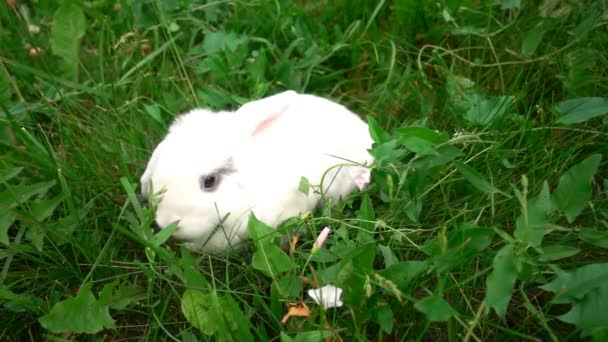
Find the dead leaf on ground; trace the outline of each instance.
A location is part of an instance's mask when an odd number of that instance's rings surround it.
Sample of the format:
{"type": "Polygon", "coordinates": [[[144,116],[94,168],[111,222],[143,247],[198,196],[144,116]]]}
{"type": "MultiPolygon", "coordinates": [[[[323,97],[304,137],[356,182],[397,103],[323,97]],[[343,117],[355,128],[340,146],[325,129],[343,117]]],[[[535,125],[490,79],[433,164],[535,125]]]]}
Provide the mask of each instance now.
{"type": "Polygon", "coordinates": [[[290,241],[289,255],[291,255],[294,253],[297,243],[299,242],[300,236],[299,234],[293,234],[290,241]]]}
{"type": "Polygon", "coordinates": [[[289,303],[287,304],[289,308],[288,311],[283,317],[281,321],[281,324],[285,325],[286,324],[290,317],[294,316],[299,317],[309,317],[310,315],[310,309],[305,303],[301,302],[299,303],[289,303]]]}

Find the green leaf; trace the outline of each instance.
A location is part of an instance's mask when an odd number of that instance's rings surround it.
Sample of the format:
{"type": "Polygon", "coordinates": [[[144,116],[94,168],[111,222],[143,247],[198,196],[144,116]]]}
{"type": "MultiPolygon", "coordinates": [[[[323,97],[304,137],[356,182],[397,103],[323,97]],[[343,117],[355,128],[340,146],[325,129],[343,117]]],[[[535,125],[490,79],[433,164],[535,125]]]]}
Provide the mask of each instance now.
{"type": "Polygon", "coordinates": [[[538,247],[541,245],[543,237],[552,230],[552,229],[548,221],[548,216],[552,209],[548,183],[545,181],[543,184],[543,188],[538,196],[527,201],[526,207],[522,208],[522,212],[516,221],[516,228],[514,232],[515,238],[534,247],[538,247]]]}
{"type": "Polygon", "coordinates": [[[439,321],[446,321],[453,316],[456,316],[458,313],[444,300],[440,296],[435,294],[427,297],[415,303],[414,307],[418,310],[425,314],[426,318],[430,321],[436,322],[439,321]]]}
{"type": "Polygon", "coordinates": [[[500,191],[490,183],[484,179],[484,177],[477,171],[471,167],[468,166],[459,161],[455,161],[454,163],[458,171],[462,174],[465,179],[469,182],[477,189],[483,192],[490,193],[495,193],[500,191]]]}
{"type": "Polygon", "coordinates": [[[389,246],[385,246],[380,244],[379,243],[378,248],[383,256],[385,268],[387,268],[395,264],[399,263],[399,259],[398,258],[389,246]]]}
{"type": "Polygon", "coordinates": [[[127,282],[121,282],[117,279],[111,283],[106,284],[99,293],[99,301],[101,305],[109,307],[116,310],[122,310],[124,309],[134,302],[147,298],[146,293],[143,288],[135,284],[131,284],[127,282]]]}
{"type": "Polygon", "coordinates": [[[32,196],[45,194],[50,188],[57,183],[54,181],[50,181],[48,182],[42,182],[29,185],[25,184],[20,185],[12,187],[1,193],[0,194],[0,204],[8,208],[12,208],[19,204],[22,204],[28,201],[32,196]]]}
{"type": "Polygon", "coordinates": [[[44,229],[44,228],[37,224],[34,224],[29,226],[26,232],[26,237],[39,252],[43,251],[44,238],[46,237],[46,233],[44,229]]]}
{"type": "Polygon", "coordinates": [[[421,248],[423,252],[431,256],[430,263],[437,272],[446,272],[461,264],[473,259],[477,254],[490,246],[495,233],[494,230],[486,228],[472,227],[465,224],[451,230],[446,234],[441,233],[442,235],[433,239],[421,248]]]}
{"type": "Polygon", "coordinates": [[[217,299],[211,297],[216,297],[216,293],[205,293],[199,290],[187,289],[182,296],[181,301],[181,311],[188,322],[193,326],[205,334],[209,336],[213,335],[218,330],[217,319],[215,315],[220,314],[212,310],[212,301],[217,299]]]}
{"type": "Polygon", "coordinates": [[[517,276],[517,258],[513,253],[513,245],[507,244],[498,251],[493,261],[493,271],[487,278],[486,282],[487,290],[484,300],[486,304],[487,308],[493,308],[499,317],[504,318],[510,300],[517,276]]]}
{"type": "Polygon", "coordinates": [[[390,139],[390,135],[383,129],[373,117],[368,115],[367,117],[368,127],[370,135],[374,141],[374,142],[378,143],[382,143],[387,141],[390,139]]]}
{"type": "Polygon", "coordinates": [[[539,259],[539,260],[544,262],[558,260],[570,257],[579,253],[581,249],[577,248],[563,245],[550,245],[542,247],[542,254],[539,259]]]}
{"type": "Polygon", "coordinates": [[[17,176],[23,169],[23,167],[17,167],[13,168],[7,169],[0,171],[0,183],[3,183],[17,176]]]}
{"type": "Polygon", "coordinates": [[[572,223],[577,216],[583,211],[592,195],[591,179],[598,169],[601,159],[601,155],[597,154],[589,157],[580,163],[567,170],[560,178],[559,184],[553,195],[553,201],[555,208],[564,212],[567,218],[569,223],[572,223]]]}
{"type": "Polygon", "coordinates": [[[362,229],[358,231],[357,241],[361,242],[365,242],[373,240],[372,234],[376,226],[375,221],[375,213],[369,197],[367,193],[364,193],[359,212],[357,217],[360,221],[359,222],[359,227],[362,229]]]}
{"type": "Polygon", "coordinates": [[[17,294],[11,291],[8,287],[4,285],[0,285],[0,303],[3,307],[3,308],[15,313],[28,312],[38,314],[44,306],[44,301],[39,298],[29,294],[17,294]]]}
{"type": "Polygon", "coordinates": [[[302,176],[299,184],[298,190],[306,195],[308,195],[310,190],[310,184],[309,180],[305,177],[302,176]]]}
{"type": "Polygon", "coordinates": [[[298,267],[279,247],[269,243],[260,243],[257,248],[257,249],[252,258],[252,266],[266,275],[276,280],[280,275],[280,273],[286,272],[298,267]]]}
{"type": "Polygon", "coordinates": [[[407,290],[410,283],[419,275],[428,268],[428,263],[424,261],[416,261],[412,260],[397,263],[390,266],[381,271],[378,272],[382,277],[387,279],[397,285],[400,289],[407,290]]]}
{"type": "Polygon", "coordinates": [[[94,334],[105,329],[115,328],[114,322],[110,315],[108,306],[104,306],[99,303],[91,292],[92,283],[88,283],[80,287],[77,296],[58,303],[52,308],[50,312],[39,319],[40,324],[46,329],[54,333],[63,333],[65,332],[94,334]]]}
{"type": "Polygon", "coordinates": [[[383,331],[388,334],[391,334],[393,330],[394,319],[394,315],[390,305],[382,305],[375,310],[375,319],[383,331]]]}
{"type": "MultiPolygon", "coordinates": [[[[254,338],[250,330],[251,324],[237,303],[229,293],[220,298],[220,306],[222,315],[232,339],[236,341],[241,341],[245,342],[254,341],[254,338]]],[[[221,336],[225,338],[229,336],[221,336]]]]}
{"type": "Polygon", "coordinates": [[[293,340],[295,342],[317,342],[324,341],[325,338],[330,337],[334,334],[330,331],[322,330],[318,330],[314,331],[308,331],[297,334],[293,340]]]}
{"type": "Polygon", "coordinates": [[[47,218],[52,214],[60,203],[62,203],[64,196],[61,194],[51,199],[37,201],[30,204],[30,212],[34,219],[40,222],[44,221],[47,218]]]}
{"type": "Polygon", "coordinates": [[[275,280],[274,284],[279,292],[282,298],[288,299],[292,299],[296,298],[300,295],[302,288],[302,282],[297,276],[293,275],[286,275],[288,276],[281,277],[275,280]]]}
{"type": "Polygon", "coordinates": [[[225,50],[229,52],[235,52],[237,48],[245,39],[232,32],[227,33],[224,31],[218,31],[216,32],[208,32],[205,36],[203,43],[203,49],[208,55],[212,55],[225,50]]]}
{"type": "Polygon", "coordinates": [[[530,56],[534,54],[544,35],[546,31],[540,27],[535,27],[526,34],[523,40],[522,45],[521,51],[523,55],[530,56]]]}
{"type": "Polygon", "coordinates": [[[171,236],[176,229],[178,228],[178,224],[177,222],[173,222],[167,226],[154,235],[151,241],[152,245],[158,247],[165,243],[171,236]]]}
{"type": "Polygon", "coordinates": [[[556,293],[556,299],[558,299],[558,303],[572,302],[582,298],[585,294],[592,290],[608,283],[608,263],[598,263],[596,264],[589,264],[578,268],[572,271],[561,274],[551,282],[542,286],[541,289],[550,292],[556,293]]]}
{"type": "Polygon", "coordinates": [[[594,97],[582,97],[568,100],[558,103],[556,108],[560,115],[556,123],[568,124],[581,123],[589,120],[595,117],[608,113],[608,98],[594,97]]]}
{"type": "Polygon", "coordinates": [[[77,79],[78,75],[79,54],[80,42],[85,33],[86,27],[85,17],[80,7],[71,1],[64,1],[54,14],[50,38],[50,42],[53,53],[63,59],[67,67],[68,72],[72,79],[77,79]]]}
{"type": "Polygon", "coordinates": [[[503,10],[512,9],[517,9],[521,8],[521,0],[500,0],[501,9],[503,10]]]}
{"type": "Polygon", "coordinates": [[[149,116],[157,122],[162,124],[163,122],[161,114],[160,106],[155,103],[150,105],[144,104],[144,109],[149,116]]]}
{"type": "MultiPolygon", "coordinates": [[[[579,232],[579,238],[586,242],[599,247],[608,249],[608,232],[594,229],[584,228],[579,232]]],[[[3,227],[0,223],[0,229],[3,227]]],[[[0,221],[1,223],[1,218],[0,221]]]]}
{"type": "Polygon", "coordinates": [[[251,212],[248,222],[248,230],[251,238],[258,248],[260,247],[260,244],[273,241],[272,239],[276,232],[273,228],[267,225],[263,222],[257,219],[257,217],[251,212]]]}
{"type": "Polygon", "coordinates": [[[11,226],[15,222],[16,218],[15,214],[9,211],[2,211],[4,212],[0,212],[0,243],[7,244],[9,244],[9,240],[8,231],[11,226]]]}
{"type": "Polygon", "coordinates": [[[600,330],[604,330],[608,329],[608,315],[606,315],[606,303],[608,303],[608,285],[604,285],[588,292],[580,302],[576,303],[568,313],[558,317],[561,320],[568,323],[574,324],[583,331],[583,336],[591,335],[600,330]]]}
{"type": "Polygon", "coordinates": [[[430,129],[422,127],[403,127],[396,130],[398,131],[399,137],[398,141],[411,151],[419,155],[439,154],[436,150],[436,146],[446,142],[448,139],[447,134],[440,134],[430,129]]]}
{"type": "Polygon", "coordinates": [[[514,96],[499,96],[501,97],[480,98],[472,103],[472,107],[467,111],[464,118],[469,121],[481,125],[487,125],[500,118],[504,115],[514,100],[514,96]]]}
{"type": "Polygon", "coordinates": [[[602,10],[596,7],[596,11],[587,11],[588,15],[584,18],[582,20],[570,33],[575,37],[579,39],[583,38],[587,33],[591,31],[598,22],[602,16],[602,10]]]}

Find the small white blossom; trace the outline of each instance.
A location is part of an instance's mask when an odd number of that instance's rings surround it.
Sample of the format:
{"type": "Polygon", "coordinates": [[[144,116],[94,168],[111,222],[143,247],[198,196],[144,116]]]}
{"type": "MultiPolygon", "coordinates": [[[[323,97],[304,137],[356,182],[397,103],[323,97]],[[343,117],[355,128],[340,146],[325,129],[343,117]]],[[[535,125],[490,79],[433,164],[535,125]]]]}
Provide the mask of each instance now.
{"type": "Polygon", "coordinates": [[[308,294],[317,304],[322,306],[325,308],[330,308],[339,307],[343,306],[343,302],[341,301],[341,297],[343,290],[339,288],[332,285],[326,285],[318,289],[312,289],[308,290],[308,294]]]}

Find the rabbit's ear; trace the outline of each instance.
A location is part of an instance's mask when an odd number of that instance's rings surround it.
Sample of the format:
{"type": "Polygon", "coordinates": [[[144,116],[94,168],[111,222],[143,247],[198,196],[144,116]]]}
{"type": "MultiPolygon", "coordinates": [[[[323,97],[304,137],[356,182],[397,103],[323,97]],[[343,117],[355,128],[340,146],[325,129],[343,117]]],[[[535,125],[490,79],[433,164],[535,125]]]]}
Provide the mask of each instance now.
{"type": "Polygon", "coordinates": [[[235,114],[242,116],[242,119],[248,123],[247,127],[250,131],[252,136],[262,134],[273,125],[273,123],[287,111],[290,106],[295,100],[298,94],[295,92],[290,90],[265,98],[247,103],[238,109],[235,114]]]}
{"type": "Polygon", "coordinates": [[[154,151],[140,180],[141,186],[141,192],[143,196],[148,196],[149,189],[150,185],[150,180],[155,169],[157,165],[161,149],[164,141],[156,147],[154,151]]]}

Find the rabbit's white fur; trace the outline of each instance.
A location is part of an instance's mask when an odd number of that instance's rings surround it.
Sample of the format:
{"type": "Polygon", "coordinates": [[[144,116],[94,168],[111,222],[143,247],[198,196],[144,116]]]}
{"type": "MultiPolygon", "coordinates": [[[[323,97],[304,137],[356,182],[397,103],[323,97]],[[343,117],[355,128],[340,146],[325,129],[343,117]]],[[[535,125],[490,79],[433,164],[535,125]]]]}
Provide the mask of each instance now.
{"type": "Polygon", "coordinates": [[[142,191],[145,196],[150,186],[155,192],[159,191],[156,216],[157,225],[162,228],[175,221],[179,222],[174,237],[187,241],[190,248],[210,253],[223,251],[235,246],[247,237],[247,223],[251,210],[263,222],[275,226],[286,219],[314,208],[322,196],[313,190],[307,195],[299,191],[300,177],[306,177],[312,185],[319,185],[325,172],[330,169],[322,182],[326,197],[336,200],[349,194],[355,187],[352,174],[360,174],[361,166],[332,167],[341,164],[353,164],[370,165],[373,160],[367,151],[372,144],[367,124],[343,106],[320,97],[287,91],[276,95],[247,103],[235,111],[214,113],[203,109],[192,110],[176,119],[165,138],[156,148],[141,179],[142,191]],[[200,178],[218,171],[222,174],[217,189],[211,192],[201,190],[200,178]],[[226,215],[224,222],[218,225],[226,215]]]}

